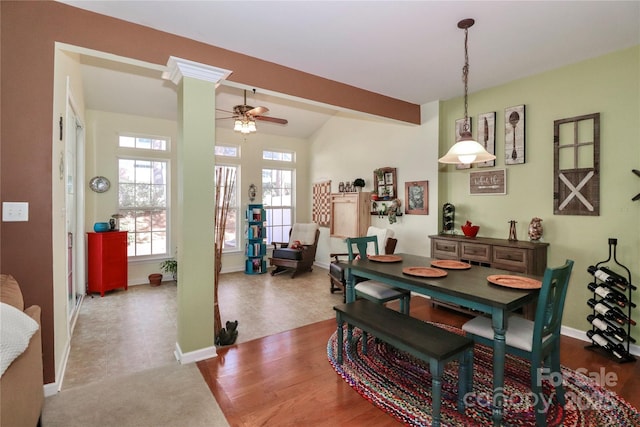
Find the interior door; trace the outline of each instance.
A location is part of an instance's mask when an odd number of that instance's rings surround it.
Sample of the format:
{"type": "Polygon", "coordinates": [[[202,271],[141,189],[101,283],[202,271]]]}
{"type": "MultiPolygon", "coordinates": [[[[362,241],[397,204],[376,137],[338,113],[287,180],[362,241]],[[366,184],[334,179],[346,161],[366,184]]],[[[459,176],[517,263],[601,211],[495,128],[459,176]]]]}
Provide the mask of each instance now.
{"type": "Polygon", "coordinates": [[[68,99],[66,115],[65,164],[65,195],[67,247],[66,254],[66,275],[68,320],[71,327],[76,316],[78,307],[85,292],[84,269],[84,245],[83,234],[84,224],[83,187],[80,183],[84,182],[84,169],[82,161],[84,150],[84,128],[77,114],[71,95],[68,91],[68,99]]]}

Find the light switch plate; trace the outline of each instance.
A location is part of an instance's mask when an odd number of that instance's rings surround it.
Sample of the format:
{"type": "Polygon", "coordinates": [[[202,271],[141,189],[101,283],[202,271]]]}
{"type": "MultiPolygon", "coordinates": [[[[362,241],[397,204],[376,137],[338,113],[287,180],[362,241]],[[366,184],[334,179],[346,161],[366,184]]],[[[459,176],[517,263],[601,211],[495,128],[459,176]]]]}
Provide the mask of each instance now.
{"type": "Polygon", "coordinates": [[[11,222],[28,221],[28,202],[2,202],[2,222],[11,222]]]}

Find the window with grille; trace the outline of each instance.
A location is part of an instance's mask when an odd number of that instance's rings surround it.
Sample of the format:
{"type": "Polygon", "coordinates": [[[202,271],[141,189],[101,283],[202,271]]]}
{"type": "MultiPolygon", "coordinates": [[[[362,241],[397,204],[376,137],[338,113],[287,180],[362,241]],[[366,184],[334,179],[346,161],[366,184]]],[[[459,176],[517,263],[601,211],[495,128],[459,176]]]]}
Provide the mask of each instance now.
{"type": "MultiPolygon", "coordinates": [[[[224,233],[223,252],[230,252],[238,249],[238,229],[239,225],[238,218],[239,207],[238,186],[238,167],[234,165],[216,165],[216,178],[218,175],[218,171],[221,170],[222,179],[229,174],[228,176],[233,177],[233,190],[230,197],[227,213],[224,233]]],[[[217,197],[219,208],[222,208],[222,197],[217,197]]],[[[221,194],[223,190],[224,182],[221,186],[221,194]]]]}
{"type": "Polygon", "coordinates": [[[278,242],[287,242],[289,239],[289,230],[292,228],[293,216],[294,169],[267,168],[262,168],[262,191],[264,208],[266,212],[267,243],[278,242]]]}
{"type": "Polygon", "coordinates": [[[119,198],[119,213],[123,216],[120,220],[120,230],[128,232],[128,257],[136,257],[158,255],[166,255],[168,247],[169,225],[169,218],[168,160],[153,159],[119,158],[118,194],[119,198]]]}

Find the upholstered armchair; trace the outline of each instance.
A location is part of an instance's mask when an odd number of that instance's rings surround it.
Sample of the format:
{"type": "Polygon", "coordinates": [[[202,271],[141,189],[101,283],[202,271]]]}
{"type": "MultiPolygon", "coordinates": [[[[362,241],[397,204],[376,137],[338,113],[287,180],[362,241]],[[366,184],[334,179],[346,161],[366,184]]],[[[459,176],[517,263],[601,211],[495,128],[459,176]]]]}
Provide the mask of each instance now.
{"type": "Polygon", "coordinates": [[[290,235],[289,242],[273,242],[274,248],[270,261],[270,265],[277,267],[271,271],[271,276],[287,271],[292,271],[291,279],[300,273],[312,271],[313,264],[315,260],[317,246],[320,233],[318,224],[314,223],[295,223],[290,231],[290,235]]]}

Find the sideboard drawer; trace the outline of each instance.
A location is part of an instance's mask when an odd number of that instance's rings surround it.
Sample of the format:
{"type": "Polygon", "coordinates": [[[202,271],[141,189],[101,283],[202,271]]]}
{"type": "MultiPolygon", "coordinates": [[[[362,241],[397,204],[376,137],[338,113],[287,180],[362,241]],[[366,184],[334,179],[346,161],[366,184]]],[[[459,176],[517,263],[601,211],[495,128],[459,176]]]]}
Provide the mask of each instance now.
{"type": "Polygon", "coordinates": [[[460,258],[466,260],[488,263],[491,263],[491,246],[484,244],[461,242],[460,245],[460,258]]]}
{"type": "Polygon", "coordinates": [[[507,247],[493,246],[493,266],[496,268],[500,268],[515,272],[526,273],[528,270],[528,256],[531,252],[524,249],[507,247]]]}
{"type": "Polygon", "coordinates": [[[456,242],[447,241],[443,240],[438,240],[434,239],[432,242],[432,246],[431,257],[439,259],[453,259],[457,260],[459,258],[458,245],[456,242]]]}

